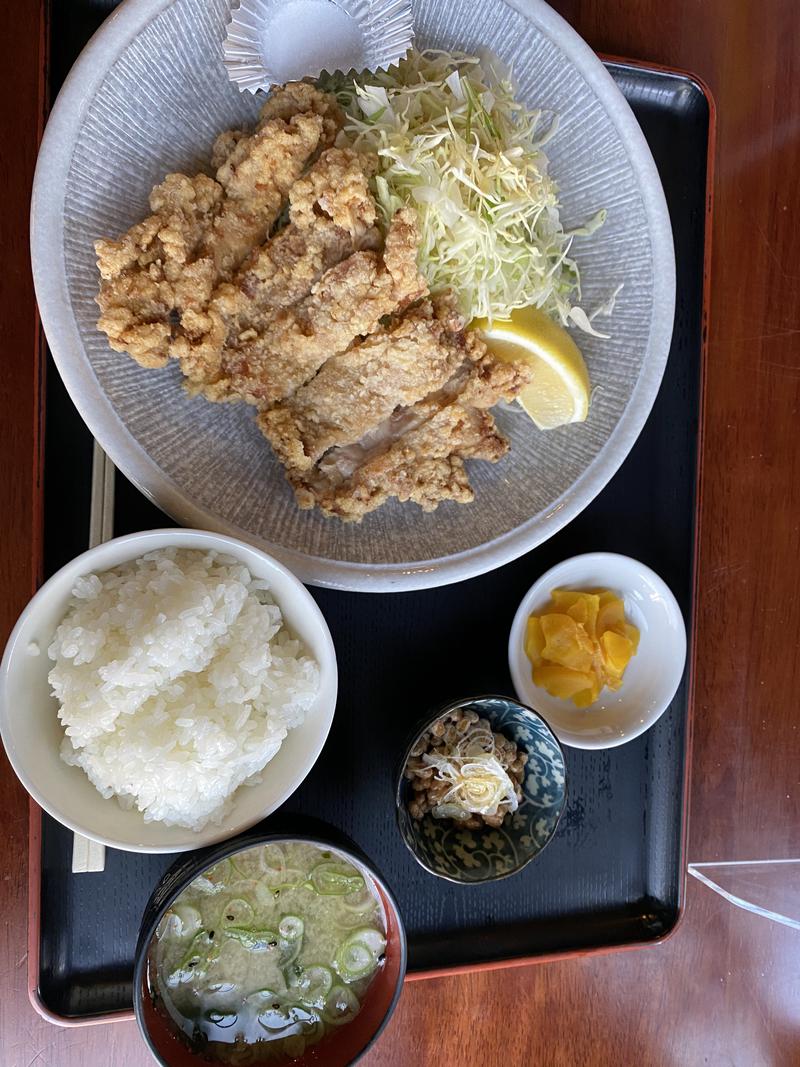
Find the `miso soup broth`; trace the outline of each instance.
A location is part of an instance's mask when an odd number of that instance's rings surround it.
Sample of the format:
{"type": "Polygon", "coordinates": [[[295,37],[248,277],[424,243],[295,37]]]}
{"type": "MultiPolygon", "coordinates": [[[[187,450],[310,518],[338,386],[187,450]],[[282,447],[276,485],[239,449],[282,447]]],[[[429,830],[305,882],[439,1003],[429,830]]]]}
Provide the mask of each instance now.
{"type": "Polygon", "coordinates": [[[155,1001],[195,1049],[214,1061],[244,1063],[291,1060],[357,1015],[369,986],[383,962],[386,943],[384,912],[371,880],[337,854],[306,842],[280,842],[254,847],[208,869],[181,893],[159,924],[148,961],[150,988],[155,1001]]]}

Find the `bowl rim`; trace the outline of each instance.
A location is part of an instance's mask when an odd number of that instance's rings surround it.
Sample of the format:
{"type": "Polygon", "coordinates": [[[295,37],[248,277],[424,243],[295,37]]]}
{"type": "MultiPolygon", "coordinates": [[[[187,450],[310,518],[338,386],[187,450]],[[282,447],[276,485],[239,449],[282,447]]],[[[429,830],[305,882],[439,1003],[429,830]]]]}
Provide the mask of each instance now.
{"type": "Polygon", "coordinates": [[[684,616],[676,597],[664,579],[648,565],[627,554],[604,551],[578,553],[563,559],[541,574],[530,586],[521,599],[510,626],[507,650],[509,672],[518,698],[523,698],[518,687],[517,654],[524,622],[531,610],[531,600],[535,591],[551,580],[551,576],[565,566],[580,561],[595,561],[601,565],[609,560],[622,561],[624,566],[633,566],[645,575],[659,590],[680,624],[679,632],[682,636],[682,654],[680,658],[680,669],[675,667],[675,686],[670,696],[645,721],[632,728],[630,733],[598,743],[592,740],[581,742],[572,739],[566,740],[559,735],[557,726],[548,724],[563,746],[583,751],[601,751],[620,747],[638,738],[656,724],[668,709],[681,683],[687,662],[688,638],[684,616]]]}
{"type": "Polygon", "coordinates": [[[544,716],[517,698],[497,693],[486,693],[476,696],[457,699],[442,707],[440,711],[419,720],[419,726],[410,737],[395,771],[395,788],[394,793],[396,826],[401,839],[412,856],[423,869],[436,877],[454,884],[466,886],[477,886],[500,881],[518,874],[530,863],[539,857],[555,837],[569,800],[569,777],[567,760],[561,742],[544,716]],[[422,733],[441,717],[462,706],[482,702],[488,700],[495,700],[513,703],[522,711],[540,721],[548,731],[554,744],[561,756],[564,770],[564,781],[563,800],[550,834],[539,850],[528,857],[512,870],[476,881],[467,881],[436,871],[426,863],[408,841],[402,829],[400,812],[403,807],[404,770],[412,749],[422,733]]]}
{"type": "Polygon", "coordinates": [[[530,23],[532,28],[552,40],[593,92],[616,129],[637,182],[647,222],[652,256],[653,297],[645,359],[625,408],[602,448],[578,477],[548,508],[494,539],[452,554],[404,563],[361,563],[337,560],[277,544],[250,533],[194,501],[190,495],[165,474],[119,419],[108,396],[99,386],[83,346],[67,291],[64,246],[64,199],[72,152],[86,111],[105,75],[131,41],[175,0],[128,0],[100,26],[72,67],[55,102],[42,139],[34,177],[31,205],[31,252],[34,283],[42,323],[58,370],[83,420],[115,463],[137,488],[183,525],[207,528],[248,541],[280,560],[309,584],[356,591],[391,592],[434,587],[464,580],[502,566],[549,539],[583,510],[609,482],[633,447],[650,413],[662,380],[669,352],[675,309],[675,257],[669,214],[658,171],[642,131],[621,91],[592,49],[544,0],[503,0],[530,23]]]}
{"type": "MultiPolygon", "coordinates": [[[[218,843],[200,851],[182,855],[161,876],[153,889],[143,912],[134,955],[133,990],[133,1009],[139,1032],[152,1055],[161,1063],[142,1017],[142,995],[148,950],[158,924],[165,913],[184,889],[210,866],[240,852],[262,845],[284,841],[303,842],[340,853],[356,865],[365,868],[392,908],[398,934],[399,962],[399,973],[391,1001],[380,1023],[365,1046],[350,1063],[355,1065],[372,1048],[388,1024],[399,1002],[407,970],[408,954],[407,936],[401,910],[394,894],[372,860],[352,841],[345,844],[311,833],[276,831],[254,832],[218,843]],[[176,882],[162,904],[148,917],[151,905],[161,885],[184,864],[187,870],[176,882]]],[[[347,837],[339,828],[334,828],[336,834],[347,837]]]]}
{"type": "MultiPolygon", "coordinates": [[[[284,804],[313,769],[329,736],[337,706],[338,672],[335,648],[330,630],[319,606],[300,580],[280,562],[253,544],[210,531],[177,527],[139,531],[111,539],[89,549],[68,561],[48,578],[31,598],[20,614],[7,640],[0,663],[0,737],[10,764],[19,781],[39,807],[70,830],[108,847],[141,854],[164,854],[189,852],[222,842],[253,827],[284,804]],[[322,724],[318,741],[307,769],[274,805],[234,828],[210,825],[198,832],[176,827],[186,834],[185,840],[160,844],[133,844],[99,832],[60,810],[47,799],[30,776],[13,743],[11,735],[12,714],[7,693],[9,679],[19,656],[26,654],[20,643],[20,635],[24,626],[51,594],[54,585],[70,570],[85,574],[93,570],[92,561],[110,546],[132,546],[128,561],[167,544],[135,548],[150,541],[157,542],[165,538],[175,538],[190,544],[176,544],[172,547],[192,548],[191,542],[208,539],[215,543],[214,551],[229,552],[241,560],[240,550],[255,553],[289,581],[304,609],[309,612],[310,625],[318,632],[325,659],[319,665],[322,691],[322,671],[327,668],[329,696],[321,705],[326,721],[322,724]]],[[[98,791],[98,799],[105,803],[116,803],[115,797],[103,798],[98,791]]],[[[150,824],[142,820],[142,836],[146,837],[150,824]]],[[[108,564],[104,570],[119,564],[108,564]]]]}

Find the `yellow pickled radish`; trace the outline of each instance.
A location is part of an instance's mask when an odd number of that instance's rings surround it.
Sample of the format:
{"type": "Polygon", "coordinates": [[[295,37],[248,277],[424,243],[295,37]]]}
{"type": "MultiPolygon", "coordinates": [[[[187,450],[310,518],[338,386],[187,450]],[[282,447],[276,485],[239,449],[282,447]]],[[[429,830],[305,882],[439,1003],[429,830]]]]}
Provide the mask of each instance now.
{"type": "Polygon", "coordinates": [[[609,590],[580,591],[557,589],[551,593],[551,608],[528,618],[525,641],[525,652],[532,665],[533,683],[546,689],[551,696],[571,701],[579,708],[589,707],[597,700],[604,686],[616,691],[622,685],[623,675],[632,657],[637,652],[640,634],[637,628],[626,621],[623,600],[609,590]]]}
{"type": "Polygon", "coordinates": [[[596,682],[595,677],[590,671],[582,672],[558,665],[553,664],[540,666],[533,669],[532,675],[534,683],[548,690],[552,695],[565,699],[572,699],[576,694],[592,689],[596,682]]]}
{"type": "Polygon", "coordinates": [[[609,629],[621,626],[625,623],[624,610],[624,603],[612,593],[604,592],[599,598],[599,607],[597,621],[597,630],[602,633],[609,629]]]}
{"type": "Polygon", "coordinates": [[[542,629],[540,621],[537,617],[531,616],[528,620],[526,632],[525,649],[526,654],[532,665],[536,666],[542,662],[542,652],[545,646],[546,642],[542,629]]]}
{"type": "Polygon", "coordinates": [[[540,617],[540,622],[546,643],[542,651],[543,660],[560,664],[573,670],[586,672],[591,669],[594,649],[591,641],[583,628],[569,615],[554,613],[540,617]]]}
{"type": "Polygon", "coordinates": [[[627,637],[621,636],[612,630],[606,630],[600,639],[603,661],[607,672],[621,677],[633,654],[633,644],[627,637]]]}
{"type": "Polygon", "coordinates": [[[599,597],[592,594],[583,594],[566,612],[583,628],[590,639],[594,640],[596,632],[599,609],[599,597]]]}

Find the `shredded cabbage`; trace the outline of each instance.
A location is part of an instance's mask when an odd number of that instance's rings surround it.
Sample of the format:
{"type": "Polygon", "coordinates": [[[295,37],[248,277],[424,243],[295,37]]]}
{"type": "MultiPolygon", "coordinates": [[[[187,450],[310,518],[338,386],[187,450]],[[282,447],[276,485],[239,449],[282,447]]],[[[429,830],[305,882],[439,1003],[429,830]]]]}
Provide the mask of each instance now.
{"type": "Polygon", "coordinates": [[[556,117],[527,108],[518,101],[509,74],[495,57],[413,50],[398,66],[353,80],[337,75],[322,86],[336,93],[347,117],[343,137],[360,150],[376,152],[381,163],[373,185],[385,225],[402,204],[416,207],[421,231],[420,266],[433,292],[449,288],[457,295],[466,318],[508,318],[514,309],[532,305],[585,329],[588,322],[584,314],[574,314],[580,291],[579,269],[569,253],[574,234],[589,235],[606,219],[602,210],[580,228],[566,234],[560,221],[557,186],[548,173],[548,160],[541,148],[557,129],[556,117]]]}

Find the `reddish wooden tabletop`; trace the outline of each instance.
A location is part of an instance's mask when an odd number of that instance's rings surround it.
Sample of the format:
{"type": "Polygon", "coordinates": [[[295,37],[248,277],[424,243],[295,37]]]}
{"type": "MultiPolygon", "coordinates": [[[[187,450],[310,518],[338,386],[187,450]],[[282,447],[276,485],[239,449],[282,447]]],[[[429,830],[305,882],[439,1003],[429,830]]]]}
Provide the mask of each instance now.
{"type": "MultiPolygon", "coordinates": [[[[794,0],[557,0],[554,5],[598,51],[690,69],[709,83],[718,104],[718,125],[701,535],[697,686],[689,860],[702,861],[800,857],[800,655],[800,446],[800,21],[794,0]]],[[[473,1067],[563,1067],[739,1065],[743,1067],[780,1067],[800,1064],[800,933],[737,908],[690,877],[685,918],[670,941],[656,948],[406,985],[399,1010],[367,1063],[368,1067],[473,1067]]],[[[28,201],[39,127],[40,0],[0,4],[0,40],[5,44],[0,71],[0,249],[0,458],[0,643],[35,586],[38,565],[38,460],[33,447],[36,418],[35,311],[28,262],[28,201]]],[[[8,1067],[143,1067],[150,1062],[132,1024],[61,1030],[42,1021],[28,1004],[25,979],[27,799],[0,755],[3,860],[0,881],[0,1065],[8,1067]]]]}

